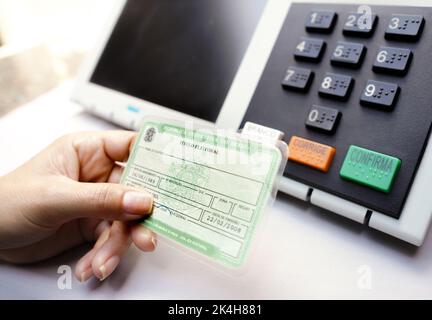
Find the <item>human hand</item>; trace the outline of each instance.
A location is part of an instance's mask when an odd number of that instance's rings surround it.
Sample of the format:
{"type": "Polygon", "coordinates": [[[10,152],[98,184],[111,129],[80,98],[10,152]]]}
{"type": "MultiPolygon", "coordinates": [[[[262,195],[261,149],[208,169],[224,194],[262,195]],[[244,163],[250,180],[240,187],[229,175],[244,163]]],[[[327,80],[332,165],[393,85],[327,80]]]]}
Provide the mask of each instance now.
{"type": "Polygon", "coordinates": [[[118,184],[122,168],[115,165],[115,161],[126,161],[137,133],[125,131],[107,131],[70,134],[62,137],[16,170],[0,178],[0,202],[2,206],[0,213],[0,259],[14,263],[27,263],[36,262],[59,254],[82,243],[97,240],[93,248],[82,257],[74,270],[78,279],[83,282],[94,276],[102,280],[109,276],[115,269],[132,242],[142,251],[153,251],[156,245],[156,237],[152,232],[135,222],[152,212],[153,200],[151,194],[118,184]]]}

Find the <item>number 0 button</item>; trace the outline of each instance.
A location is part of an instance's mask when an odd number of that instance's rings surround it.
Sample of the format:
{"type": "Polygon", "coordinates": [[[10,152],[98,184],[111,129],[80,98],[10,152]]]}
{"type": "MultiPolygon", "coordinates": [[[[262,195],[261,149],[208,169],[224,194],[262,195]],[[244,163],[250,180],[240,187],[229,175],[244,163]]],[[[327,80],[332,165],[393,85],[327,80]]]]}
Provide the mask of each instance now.
{"type": "Polygon", "coordinates": [[[324,78],[320,86],[319,93],[321,96],[340,100],[347,100],[352,89],[354,81],[352,77],[339,74],[326,73],[324,78]]]}
{"type": "Polygon", "coordinates": [[[306,126],[312,128],[328,133],[334,133],[338,124],[342,114],[338,110],[330,108],[314,105],[310,110],[306,122],[306,126]]]}
{"type": "Polygon", "coordinates": [[[387,110],[391,110],[394,106],[400,91],[400,88],[395,84],[369,80],[368,81],[365,88],[361,96],[360,101],[362,105],[380,107],[387,110]]]}

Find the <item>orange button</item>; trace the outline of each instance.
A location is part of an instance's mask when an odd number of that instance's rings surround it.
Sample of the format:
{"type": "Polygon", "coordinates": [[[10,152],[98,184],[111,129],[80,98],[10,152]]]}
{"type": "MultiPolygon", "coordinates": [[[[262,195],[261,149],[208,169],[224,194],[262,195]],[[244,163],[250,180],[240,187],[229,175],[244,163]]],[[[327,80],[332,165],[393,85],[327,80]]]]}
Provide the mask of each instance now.
{"type": "Polygon", "coordinates": [[[289,155],[288,159],[311,167],[320,170],[324,172],[328,171],[333,159],[336,149],[332,147],[309,140],[301,138],[296,136],[292,136],[289,145],[289,155]]]}

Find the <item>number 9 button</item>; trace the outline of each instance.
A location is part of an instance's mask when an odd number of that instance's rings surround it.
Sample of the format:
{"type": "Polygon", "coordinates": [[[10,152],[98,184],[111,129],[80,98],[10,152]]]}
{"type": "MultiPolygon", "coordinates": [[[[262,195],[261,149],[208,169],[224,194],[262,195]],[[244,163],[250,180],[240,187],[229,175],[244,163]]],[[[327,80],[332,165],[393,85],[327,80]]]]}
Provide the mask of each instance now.
{"type": "Polygon", "coordinates": [[[376,57],[373,65],[373,69],[375,72],[388,73],[398,75],[405,75],[407,72],[412,59],[412,54],[411,50],[402,48],[386,47],[380,47],[380,48],[376,57]]]}
{"type": "Polygon", "coordinates": [[[360,104],[367,106],[373,106],[380,107],[386,110],[390,110],[394,107],[395,103],[400,91],[400,89],[397,84],[376,81],[372,80],[368,80],[365,88],[362,93],[360,100],[360,104]]]}

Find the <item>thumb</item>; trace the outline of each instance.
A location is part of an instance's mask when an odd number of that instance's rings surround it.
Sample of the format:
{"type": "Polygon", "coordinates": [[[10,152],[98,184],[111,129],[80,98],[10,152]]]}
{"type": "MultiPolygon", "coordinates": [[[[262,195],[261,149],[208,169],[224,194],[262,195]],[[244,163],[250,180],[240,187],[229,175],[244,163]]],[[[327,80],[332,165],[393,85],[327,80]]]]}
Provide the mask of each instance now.
{"type": "Polygon", "coordinates": [[[152,211],[153,203],[153,195],[143,190],[138,190],[118,184],[110,183],[83,183],[69,180],[67,184],[58,188],[56,192],[57,196],[52,199],[49,206],[55,217],[50,217],[52,223],[54,221],[62,223],[75,219],[82,218],[96,218],[110,220],[132,220],[141,218],[147,215],[152,211]]]}

